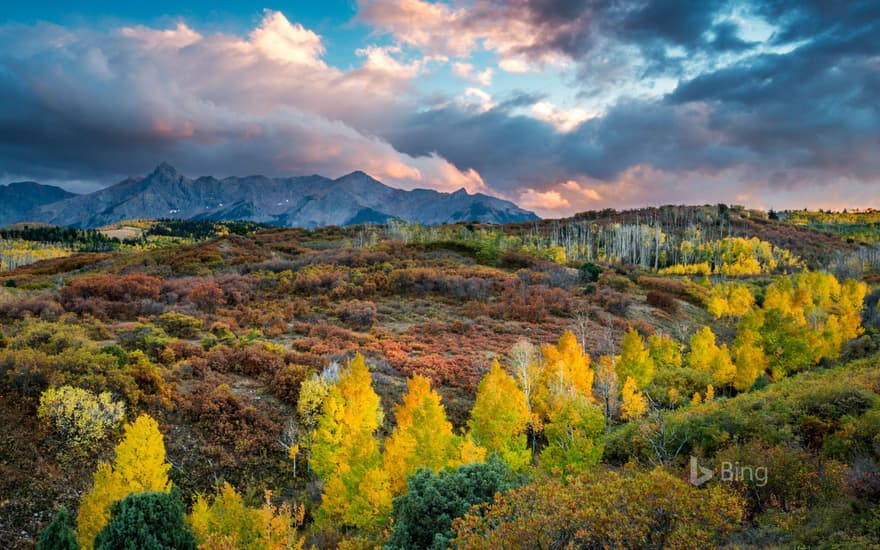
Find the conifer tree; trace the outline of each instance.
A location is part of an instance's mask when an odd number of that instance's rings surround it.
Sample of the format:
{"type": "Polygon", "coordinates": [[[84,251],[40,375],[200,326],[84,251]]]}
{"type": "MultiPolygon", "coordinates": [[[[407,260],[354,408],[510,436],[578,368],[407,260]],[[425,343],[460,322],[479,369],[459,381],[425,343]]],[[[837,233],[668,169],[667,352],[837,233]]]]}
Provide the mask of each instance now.
{"type": "Polygon", "coordinates": [[[75,533],[68,523],[68,512],[63,506],[58,512],[52,521],[40,534],[39,542],[36,546],[36,550],[79,550],[80,547],[77,541],[75,533]]]}

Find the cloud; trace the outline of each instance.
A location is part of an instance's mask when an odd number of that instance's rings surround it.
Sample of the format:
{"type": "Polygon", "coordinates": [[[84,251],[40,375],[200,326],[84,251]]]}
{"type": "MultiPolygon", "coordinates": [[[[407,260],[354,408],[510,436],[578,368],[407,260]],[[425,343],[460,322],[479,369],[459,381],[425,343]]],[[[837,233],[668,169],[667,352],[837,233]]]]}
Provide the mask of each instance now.
{"type": "Polygon", "coordinates": [[[322,37],[272,11],[248,34],[206,33],[179,21],[170,27],[70,28],[47,24],[0,26],[0,164],[6,172],[53,180],[106,178],[146,171],[161,158],[190,173],[341,173],[358,168],[401,187],[465,188],[500,194],[551,216],[590,208],[743,200],[767,207],[851,204],[880,206],[880,47],[880,4],[870,0],[831,4],[818,0],[736,3],[712,0],[532,0],[436,2],[421,0],[361,0],[357,21],[370,26],[369,43],[359,47],[354,68],[343,70],[327,63],[322,37]],[[449,63],[452,81],[427,78],[442,63],[449,63]]]}
{"type": "Polygon", "coordinates": [[[543,212],[556,211],[570,207],[569,201],[562,196],[559,192],[554,190],[546,191],[538,191],[528,188],[521,193],[518,201],[521,206],[543,212]]]}
{"type": "Polygon", "coordinates": [[[461,6],[423,0],[359,0],[358,20],[394,36],[396,40],[427,52],[465,59],[480,47],[499,55],[501,68],[509,72],[529,72],[541,66],[562,62],[562,57],[581,51],[590,38],[590,24],[594,11],[588,1],[582,0],[548,2],[536,0],[519,0],[508,2],[480,0],[461,6]]]}
{"type": "Polygon", "coordinates": [[[551,124],[561,131],[567,132],[572,130],[587,120],[595,117],[596,115],[581,108],[573,108],[568,110],[564,110],[553,104],[545,101],[540,101],[532,105],[531,112],[535,117],[551,124]]]}
{"type": "Polygon", "coordinates": [[[267,11],[259,25],[247,37],[225,34],[202,35],[181,22],[171,29],[154,29],[142,26],[117,29],[9,26],[0,27],[0,39],[10,45],[0,63],[0,161],[5,171],[38,179],[111,181],[119,176],[143,173],[164,158],[192,175],[261,173],[280,174],[320,173],[334,177],[361,168],[393,186],[485,190],[486,184],[474,169],[459,170],[443,158],[427,153],[419,158],[397,151],[374,130],[395,120],[391,114],[415,108],[411,83],[424,62],[403,63],[394,57],[399,51],[392,47],[368,47],[363,50],[364,65],[346,72],[327,65],[323,60],[324,46],[319,35],[286,19],[280,12],[267,11]],[[42,35],[37,43],[26,40],[32,31],[42,35]]]}
{"type": "Polygon", "coordinates": [[[452,72],[456,76],[480,85],[486,87],[491,85],[494,74],[494,71],[490,66],[482,71],[476,71],[473,64],[462,62],[453,62],[451,66],[452,72]]]}

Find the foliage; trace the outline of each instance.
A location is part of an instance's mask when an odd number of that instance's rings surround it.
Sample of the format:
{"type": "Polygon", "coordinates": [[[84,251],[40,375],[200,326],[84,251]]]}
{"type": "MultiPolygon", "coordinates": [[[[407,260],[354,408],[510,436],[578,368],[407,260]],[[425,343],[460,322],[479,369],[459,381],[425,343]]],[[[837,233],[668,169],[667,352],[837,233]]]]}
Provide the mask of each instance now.
{"type": "Polygon", "coordinates": [[[125,413],[124,403],[114,402],[109,392],[104,392],[97,396],[90,391],[69,386],[62,386],[58,388],[50,388],[41,395],[37,413],[39,418],[48,423],[63,439],[66,444],[73,447],[89,447],[101,441],[109,434],[114,432],[123,420],[125,413]]]}
{"type": "Polygon", "coordinates": [[[507,465],[496,456],[492,456],[485,463],[465,464],[453,470],[444,470],[434,473],[425,469],[418,470],[408,481],[406,493],[394,499],[393,507],[393,530],[385,548],[389,550],[416,548],[445,549],[449,547],[453,534],[451,526],[454,519],[462,516],[474,505],[490,502],[496,494],[511,489],[519,484],[507,465]]]}
{"type": "Polygon", "coordinates": [[[621,405],[621,415],[624,420],[631,420],[640,418],[648,411],[648,405],[646,397],[638,390],[635,380],[631,377],[627,377],[622,388],[621,405]]]}
{"type": "Polygon", "coordinates": [[[625,333],[621,347],[621,354],[617,360],[617,372],[618,378],[625,381],[632,378],[638,387],[645,387],[650,383],[654,375],[655,366],[649,350],[646,348],[644,339],[635,329],[631,328],[625,333]]]}
{"type": "Polygon", "coordinates": [[[197,337],[201,331],[202,327],[202,321],[196,318],[176,312],[171,311],[160,315],[158,322],[159,326],[167,333],[173,337],[191,339],[197,337]]]}
{"type": "Polygon", "coordinates": [[[703,548],[719,544],[738,526],[743,517],[743,500],[718,485],[698,490],[660,468],[645,472],[621,474],[605,470],[600,477],[590,473],[562,480],[544,479],[495,497],[494,502],[483,510],[478,510],[454,521],[455,538],[452,546],[464,549],[495,548],[703,548]]]}
{"type": "Polygon", "coordinates": [[[112,466],[104,462],[99,464],[91,489],[83,495],[77,518],[77,529],[80,545],[85,549],[91,548],[96,535],[103,529],[110,519],[112,504],[130,494],[151,491],[168,492],[172,487],[166,475],[171,466],[165,462],[165,448],[161,433],[155,420],[146,415],[141,415],[132,423],[125,425],[125,437],[116,448],[115,458],[112,466]]]}
{"type": "Polygon", "coordinates": [[[383,419],[378,397],[372,387],[370,374],[362,355],[357,354],[348,369],[340,375],[338,383],[330,388],[322,406],[322,411],[314,433],[310,463],[311,467],[324,483],[321,505],[317,512],[316,522],[326,525],[350,526],[369,531],[383,524],[391,508],[391,494],[387,475],[382,466],[378,442],[374,436],[383,419]]]}
{"type": "Polygon", "coordinates": [[[540,465],[547,472],[571,474],[585,471],[596,465],[601,458],[603,449],[598,440],[605,427],[605,419],[599,407],[584,395],[573,395],[564,399],[554,408],[544,429],[547,445],[540,453],[540,465]]]}
{"type": "Polygon", "coordinates": [[[480,382],[468,424],[471,435],[475,443],[487,449],[489,453],[496,453],[516,472],[523,472],[531,461],[531,454],[528,448],[524,432],[530,419],[523,392],[518,388],[515,380],[503,370],[496,359],[488,373],[480,382]]]}
{"type": "Polygon", "coordinates": [[[130,495],[112,505],[109,522],[95,538],[94,547],[98,550],[130,549],[135,550],[195,550],[197,546],[194,536],[184,522],[184,510],[177,491],[167,492],[148,491],[130,495]]]}
{"type": "Polygon", "coordinates": [[[408,387],[402,403],[395,408],[396,427],[385,444],[384,463],[389,476],[390,488],[393,495],[401,495],[406,488],[406,479],[419,468],[425,468],[435,472],[450,466],[455,466],[461,463],[461,440],[453,433],[451,424],[447,421],[445,411],[440,402],[440,396],[431,389],[429,379],[416,374],[408,382],[408,387]]]}
{"type": "Polygon", "coordinates": [[[62,507],[49,524],[40,534],[39,542],[36,546],[36,550],[79,550],[79,545],[76,539],[75,533],[68,523],[68,513],[66,508],[62,507]]]}
{"type": "Polygon", "coordinates": [[[303,541],[297,537],[296,529],[303,519],[303,508],[285,504],[280,507],[273,506],[270,501],[271,493],[267,492],[264,505],[260,508],[248,507],[239,493],[229,483],[224,483],[211,500],[202,495],[198,495],[191,514],[187,518],[187,523],[191,528],[201,548],[251,548],[257,550],[272,550],[277,549],[302,548],[303,541]]]}

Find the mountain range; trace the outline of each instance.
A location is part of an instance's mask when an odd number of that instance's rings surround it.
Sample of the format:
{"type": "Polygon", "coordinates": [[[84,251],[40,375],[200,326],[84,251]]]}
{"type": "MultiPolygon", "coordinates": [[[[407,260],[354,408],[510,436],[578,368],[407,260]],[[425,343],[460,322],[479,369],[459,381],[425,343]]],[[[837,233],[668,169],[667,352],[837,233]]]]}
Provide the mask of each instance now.
{"type": "Polygon", "coordinates": [[[162,163],[146,176],[128,178],[114,185],[89,194],[77,195],[57,187],[30,182],[16,182],[0,188],[0,226],[26,221],[84,228],[93,228],[128,219],[149,218],[170,218],[219,221],[244,220],[283,226],[313,227],[329,225],[345,225],[368,222],[379,223],[396,218],[428,225],[466,221],[501,223],[535,220],[539,217],[509,201],[482,194],[470,194],[464,188],[450,194],[422,188],[408,191],[389,187],[360,170],[333,180],[317,175],[281,178],[256,176],[217,178],[208,175],[191,180],[166,163],[162,163]]]}

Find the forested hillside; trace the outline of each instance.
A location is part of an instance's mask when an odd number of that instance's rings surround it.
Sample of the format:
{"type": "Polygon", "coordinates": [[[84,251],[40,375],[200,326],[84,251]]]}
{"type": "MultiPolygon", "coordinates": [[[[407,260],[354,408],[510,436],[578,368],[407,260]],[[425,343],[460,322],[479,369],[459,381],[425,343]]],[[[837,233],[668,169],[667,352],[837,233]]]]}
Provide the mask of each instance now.
{"type": "Polygon", "coordinates": [[[1,233],[18,250],[51,246],[65,252],[0,272],[0,540],[9,548],[104,548],[156,532],[177,548],[545,548],[868,547],[880,539],[880,356],[876,250],[871,243],[780,215],[721,206],[591,212],[567,219],[503,225],[467,224],[424,226],[399,222],[306,230],[211,222],[127,222],[98,232],[20,227],[1,233]],[[693,484],[693,464],[713,472],[713,480],[693,484]]]}

